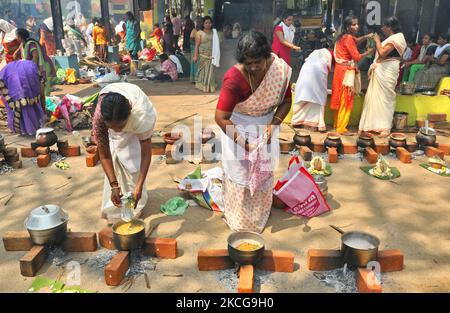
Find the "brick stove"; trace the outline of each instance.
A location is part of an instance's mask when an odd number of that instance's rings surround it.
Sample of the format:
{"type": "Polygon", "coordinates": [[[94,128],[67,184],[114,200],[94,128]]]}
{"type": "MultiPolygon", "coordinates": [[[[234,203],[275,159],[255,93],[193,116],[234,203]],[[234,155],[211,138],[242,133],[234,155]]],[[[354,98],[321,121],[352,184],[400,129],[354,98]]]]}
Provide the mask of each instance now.
{"type": "Polygon", "coordinates": [[[211,271],[231,269],[236,268],[238,272],[239,281],[238,286],[238,293],[254,293],[254,270],[256,268],[267,271],[293,273],[294,269],[294,254],[290,252],[282,251],[265,250],[263,258],[259,263],[254,266],[252,265],[238,265],[230,258],[227,249],[203,249],[198,251],[198,269],[201,271],[211,271]]]}
{"type": "MultiPolygon", "coordinates": [[[[148,237],[145,241],[142,249],[143,255],[165,259],[175,259],[177,256],[177,243],[176,239],[170,238],[160,238],[148,237]]],[[[105,281],[108,286],[118,286],[121,282],[130,266],[130,251],[119,251],[106,266],[104,271],[105,281]]],[[[107,227],[99,232],[99,240],[100,246],[110,250],[116,250],[113,238],[112,227],[107,227]]]]}
{"type": "MultiPolygon", "coordinates": [[[[38,167],[47,167],[51,160],[50,154],[51,152],[50,147],[38,147],[34,149],[31,147],[25,147],[21,149],[21,154],[22,158],[28,158],[37,157],[37,163],[38,167]]],[[[68,140],[58,140],[57,145],[58,153],[64,157],[71,157],[80,156],[81,154],[80,146],[76,145],[70,145],[68,140]]]]}
{"type": "MultiPolygon", "coordinates": [[[[6,251],[28,251],[19,261],[21,276],[34,277],[46,262],[50,251],[50,246],[34,245],[27,231],[7,231],[3,237],[4,247],[6,251]]],[[[97,234],[94,232],[67,232],[67,236],[59,246],[66,252],[93,252],[97,250],[97,234]]],[[[177,243],[175,239],[167,238],[149,238],[145,240],[142,250],[144,255],[154,257],[166,259],[175,259],[177,256],[177,243]]],[[[104,271],[105,283],[110,286],[119,286],[130,265],[129,251],[119,251],[106,266],[104,271]]],[[[112,229],[108,226],[98,233],[100,246],[111,250],[115,250],[112,229]]]]}
{"type": "MultiPolygon", "coordinates": [[[[343,267],[344,263],[340,250],[316,249],[309,249],[307,255],[308,269],[311,271],[327,271],[343,267]]],[[[399,250],[382,250],[378,252],[378,257],[377,261],[380,265],[380,269],[382,273],[397,271],[402,271],[404,264],[404,254],[399,250]]],[[[359,293],[381,293],[382,291],[381,283],[375,279],[373,269],[357,267],[356,284],[359,293]]]]}

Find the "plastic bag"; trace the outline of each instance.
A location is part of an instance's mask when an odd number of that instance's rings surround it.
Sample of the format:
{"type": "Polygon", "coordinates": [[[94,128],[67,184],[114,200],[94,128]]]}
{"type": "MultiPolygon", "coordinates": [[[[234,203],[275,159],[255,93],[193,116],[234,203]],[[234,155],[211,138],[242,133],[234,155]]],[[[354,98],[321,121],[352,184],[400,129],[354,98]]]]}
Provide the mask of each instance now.
{"type": "Polygon", "coordinates": [[[331,210],[326,201],[319,188],[312,177],[307,170],[299,160],[298,157],[294,156],[290,160],[287,173],[277,183],[272,193],[288,206],[285,211],[295,215],[309,218],[320,215],[331,210]]]}
{"type": "Polygon", "coordinates": [[[75,69],[69,68],[67,68],[66,71],[66,82],[69,84],[75,84],[77,80],[76,75],[76,73],[75,69]]]}

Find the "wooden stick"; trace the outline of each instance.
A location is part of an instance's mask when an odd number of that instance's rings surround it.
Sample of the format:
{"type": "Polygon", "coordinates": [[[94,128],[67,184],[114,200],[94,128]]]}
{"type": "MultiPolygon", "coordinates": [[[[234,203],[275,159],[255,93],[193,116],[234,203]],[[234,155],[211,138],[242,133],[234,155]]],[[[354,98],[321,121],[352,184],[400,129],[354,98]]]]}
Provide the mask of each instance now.
{"type": "Polygon", "coordinates": [[[194,116],[198,115],[198,113],[195,113],[190,115],[177,120],[165,126],[163,129],[165,129],[174,124],[187,119],[194,116]]]}

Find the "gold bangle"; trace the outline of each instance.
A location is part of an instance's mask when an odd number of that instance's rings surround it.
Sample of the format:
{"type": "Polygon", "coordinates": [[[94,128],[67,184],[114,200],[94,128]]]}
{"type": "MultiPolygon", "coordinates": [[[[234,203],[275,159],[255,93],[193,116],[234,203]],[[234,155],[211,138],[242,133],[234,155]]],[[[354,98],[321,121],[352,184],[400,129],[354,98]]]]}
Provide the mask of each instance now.
{"type": "Polygon", "coordinates": [[[282,123],[283,121],[280,117],[276,116],[273,117],[277,119],[282,123]]]}

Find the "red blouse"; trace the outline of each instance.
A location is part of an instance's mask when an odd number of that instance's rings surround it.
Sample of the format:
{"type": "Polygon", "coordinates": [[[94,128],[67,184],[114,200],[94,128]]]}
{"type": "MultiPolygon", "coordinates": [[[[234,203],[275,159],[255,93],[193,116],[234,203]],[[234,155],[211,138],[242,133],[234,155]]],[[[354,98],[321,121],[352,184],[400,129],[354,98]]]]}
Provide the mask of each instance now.
{"type": "MultiPolygon", "coordinates": [[[[223,81],[219,98],[216,108],[221,111],[228,112],[232,112],[237,104],[244,101],[249,98],[252,93],[251,87],[242,73],[234,65],[225,75],[223,81]]],[[[287,88],[284,100],[291,99],[291,88],[287,88]]]]}

